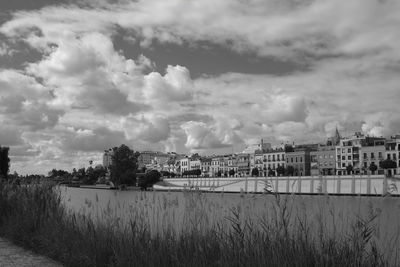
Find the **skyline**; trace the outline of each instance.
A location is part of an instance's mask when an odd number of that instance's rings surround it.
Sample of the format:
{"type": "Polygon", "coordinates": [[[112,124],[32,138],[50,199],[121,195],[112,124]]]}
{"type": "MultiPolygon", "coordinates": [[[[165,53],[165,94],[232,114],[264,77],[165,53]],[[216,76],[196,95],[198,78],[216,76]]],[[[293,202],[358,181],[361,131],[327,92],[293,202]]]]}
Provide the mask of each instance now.
{"type": "Polygon", "coordinates": [[[340,132],[352,133],[358,131],[374,136],[387,136],[400,133],[400,109],[398,103],[400,96],[400,54],[396,46],[400,40],[400,3],[394,0],[380,1],[298,1],[294,0],[280,1],[216,1],[205,0],[200,2],[177,0],[170,1],[44,0],[28,2],[20,0],[0,4],[0,138],[0,146],[10,146],[11,170],[21,173],[44,173],[53,168],[70,169],[90,160],[101,163],[101,151],[124,143],[136,150],[149,150],[174,151],[179,153],[208,152],[215,154],[243,150],[246,144],[251,144],[262,138],[267,142],[278,144],[289,141],[299,143],[324,140],[333,134],[337,126],[340,132]]]}

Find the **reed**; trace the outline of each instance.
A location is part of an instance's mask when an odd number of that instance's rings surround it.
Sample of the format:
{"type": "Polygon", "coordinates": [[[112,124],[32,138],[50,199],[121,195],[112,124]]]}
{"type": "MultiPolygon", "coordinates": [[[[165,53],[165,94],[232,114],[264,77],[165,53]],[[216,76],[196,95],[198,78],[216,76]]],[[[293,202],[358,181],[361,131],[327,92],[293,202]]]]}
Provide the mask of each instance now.
{"type": "Polygon", "coordinates": [[[317,235],[310,231],[310,223],[306,217],[294,216],[287,203],[291,199],[275,196],[276,205],[272,216],[264,214],[257,217],[246,216],[246,211],[239,207],[230,208],[229,216],[216,220],[212,218],[213,204],[188,192],[184,219],[177,228],[165,222],[165,214],[148,214],[156,211],[150,207],[157,207],[165,212],[178,204],[170,200],[158,201],[153,198],[146,199],[148,207],[135,207],[127,220],[123,221],[117,217],[112,209],[98,213],[96,217],[74,213],[66,209],[60,196],[60,192],[52,184],[37,184],[26,186],[15,186],[0,182],[0,235],[5,237],[20,245],[52,258],[67,266],[385,266],[389,265],[383,255],[372,241],[375,215],[356,221],[351,236],[346,234],[326,232],[322,223],[317,235]],[[156,217],[158,223],[156,229],[150,225],[148,219],[150,215],[156,217]]]}

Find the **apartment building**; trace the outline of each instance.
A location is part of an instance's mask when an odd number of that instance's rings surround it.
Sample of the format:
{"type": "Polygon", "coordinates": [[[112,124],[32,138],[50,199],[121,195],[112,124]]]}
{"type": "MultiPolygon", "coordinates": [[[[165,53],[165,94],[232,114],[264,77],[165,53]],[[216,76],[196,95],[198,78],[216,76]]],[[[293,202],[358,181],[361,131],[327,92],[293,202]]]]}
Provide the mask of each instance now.
{"type": "Polygon", "coordinates": [[[211,167],[211,158],[204,157],[200,159],[201,168],[202,176],[207,177],[208,177],[212,176],[211,167]]]}
{"type": "Polygon", "coordinates": [[[336,174],[335,169],[336,171],[336,154],[335,147],[331,146],[320,146],[317,151],[311,151],[310,154],[310,175],[334,175],[336,174]]]}
{"type": "Polygon", "coordinates": [[[217,176],[219,171],[220,171],[220,157],[215,157],[217,156],[213,157],[212,156],[211,163],[211,173],[213,177],[217,176]]]}
{"type": "Polygon", "coordinates": [[[107,149],[109,150],[104,150],[103,157],[103,165],[105,168],[109,168],[111,166],[112,162],[112,157],[114,153],[114,150],[112,149],[107,149]]]}
{"type": "Polygon", "coordinates": [[[183,157],[185,158],[181,158],[179,162],[180,169],[180,173],[181,175],[186,171],[190,170],[190,158],[188,157],[183,157]]]}
{"type": "Polygon", "coordinates": [[[384,144],[380,145],[364,146],[361,149],[361,158],[362,174],[384,174],[384,170],[380,168],[380,164],[378,163],[384,159],[385,155],[386,149],[384,144]],[[376,171],[371,171],[370,168],[372,163],[373,164],[378,167],[376,171]]]}
{"type": "Polygon", "coordinates": [[[361,149],[362,144],[365,142],[365,136],[360,133],[361,132],[357,132],[351,137],[347,138],[343,138],[336,147],[336,175],[355,174],[359,174],[361,171],[360,157],[361,149]],[[351,171],[348,170],[348,166],[350,166],[351,171]]]}
{"type": "Polygon", "coordinates": [[[235,174],[233,175],[237,176],[238,170],[238,166],[237,162],[238,160],[236,155],[231,155],[230,157],[229,155],[228,162],[228,175],[230,171],[233,170],[235,174]]]}
{"type": "Polygon", "coordinates": [[[263,176],[268,176],[269,172],[271,172],[271,169],[275,176],[276,174],[277,176],[276,169],[280,166],[286,167],[285,153],[285,150],[282,148],[279,148],[275,149],[270,149],[264,152],[263,155],[263,176]]]}
{"type": "Polygon", "coordinates": [[[249,176],[250,174],[250,154],[249,154],[242,153],[237,155],[237,172],[238,176],[249,176]]]}
{"type": "Polygon", "coordinates": [[[295,151],[286,153],[286,167],[292,166],[294,168],[294,172],[293,175],[296,176],[309,176],[310,174],[311,161],[310,154],[310,150],[308,149],[295,149],[295,151]]]}
{"type": "Polygon", "coordinates": [[[400,174],[400,135],[396,135],[396,136],[389,138],[391,139],[386,140],[385,147],[385,159],[391,160],[395,162],[396,164],[395,168],[391,169],[390,168],[387,172],[388,175],[393,175],[400,174]]]}

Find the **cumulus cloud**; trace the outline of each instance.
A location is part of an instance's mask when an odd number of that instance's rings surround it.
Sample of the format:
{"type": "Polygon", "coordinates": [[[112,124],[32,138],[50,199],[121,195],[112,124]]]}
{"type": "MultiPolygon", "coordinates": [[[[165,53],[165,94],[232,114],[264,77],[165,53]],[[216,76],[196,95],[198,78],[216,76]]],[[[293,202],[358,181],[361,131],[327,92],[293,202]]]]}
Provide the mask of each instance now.
{"type": "Polygon", "coordinates": [[[365,118],[361,128],[364,133],[371,136],[377,136],[377,137],[393,135],[394,134],[399,133],[400,127],[400,116],[398,113],[379,112],[371,114],[367,114],[365,118]]]}
{"type": "Polygon", "coordinates": [[[168,120],[165,118],[157,116],[152,116],[149,118],[145,118],[143,115],[141,118],[127,117],[122,120],[122,124],[126,134],[129,139],[134,141],[141,140],[150,143],[156,143],[168,139],[170,132],[170,126],[168,120]]]}
{"type": "Polygon", "coordinates": [[[166,74],[163,76],[157,72],[153,72],[149,74],[144,77],[144,92],[143,92],[145,99],[149,102],[163,103],[167,103],[175,101],[188,101],[192,99],[193,91],[193,86],[189,71],[186,67],[180,66],[171,66],[169,65],[166,70],[166,74]]]}
{"type": "Polygon", "coordinates": [[[251,50],[263,55],[286,57],[301,57],[305,55],[333,55],[344,54],[349,55],[371,53],[375,54],[378,49],[385,54],[394,53],[398,56],[396,44],[399,40],[400,36],[396,29],[399,23],[399,3],[395,1],[356,0],[350,3],[346,1],[313,1],[301,2],[288,0],[284,1],[239,1],[223,0],[218,2],[207,0],[196,2],[174,0],[167,3],[154,0],[147,1],[121,2],[106,5],[92,3],[92,9],[82,9],[76,6],[49,7],[33,12],[20,12],[14,15],[14,19],[4,24],[1,29],[2,33],[12,36],[22,35],[32,44],[38,47],[43,46],[43,39],[38,38],[39,33],[54,41],[60,33],[69,31],[79,34],[83,32],[114,32],[114,24],[132,30],[143,45],[151,45],[152,41],[181,43],[184,41],[193,42],[205,40],[224,45],[240,52],[251,50]],[[41,32],[29,32],[33,27],[39,28],[41,32]]]}
{"type": "Polygon", "coordinates": [[[112,130],[105,127],[100,127],[92,130],[86,129],[79,129],[69,128],[67,133],[65,131],[65,140],[63,141],[64,147],[70,150],[77,151],[91,152],[92,151],[100,152],[106,149],[118,146],[125,144],[129,145],[129,143],[122,131],[112,130]]]}
{"type": "MultiPolygon", "coordinates": [[[[264,137],[273,142],[307,142],[322,141],[331,135],[337,125],[340,131],[360,130],[370,135],[387,135],[400,132],[398,100],[400,96],[398,71],[400,56],[397,46],[399,42],[400,6],[398,1],[357,0],[353,1],[250,1],[182,1],[97,1],[85,0],[91,8],[83,9],[76,5],[51,6],[39,10],[15,12],[10,20],[0,26],[0,32],[8,38],[7,44],[22,40],[43,55],[41,59],[25,64],[22,70],[0,70],[0,121],[12,127],[0,137],[14,144],[21,151],[25,149],[36,156],[36,166],[54,161],[72,164],[76,158],[88,159],[94,153],[117,143],[128,142],[137,147],[172,150],[180,152],[232,147],[264,137]],[[203,50],[202,43],[212,43],[237,52],[292,62],[306,62],[308,69],[279,76],[232,73],[219,73],[194,79],[190,75],[190,66],[170,65],[162,72],[156,72],[157,57],[151,60],[143,54],[130,59],[124,51],[117,51],[113,43],[121,28],[127,33],[123,37],[150,49],[167,43],[184,44],[203,50]],[[10,138],[16,126],[23,141],[10,138]],[[70,156],[73,150],[79,155],[70,156]]],[[[0,45],[0,55],[9,52],[10,46],[0,45]]],[[[25,155],[14,155],[22,160],[25,155]]]]}
{"type": "Polygon", "coordinates": [[[215,126],[206,124],[202,122],[190,121],[181,125],[181,127],[184,131],[186,135],[186,141],[185,146],[191,150],[212,149],[228,147],[232,146],[233,144],[241,142],[240,138],[234,131],[229,123],[221,122],[216,124],[215,126]]]}

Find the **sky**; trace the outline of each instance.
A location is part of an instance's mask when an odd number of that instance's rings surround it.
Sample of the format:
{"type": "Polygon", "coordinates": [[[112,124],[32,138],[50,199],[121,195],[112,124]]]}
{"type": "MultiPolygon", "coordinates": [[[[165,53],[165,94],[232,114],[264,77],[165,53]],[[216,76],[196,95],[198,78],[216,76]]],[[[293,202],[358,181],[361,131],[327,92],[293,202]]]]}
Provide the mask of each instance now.
{"type": "Polygon", "coordinates": [[[46,173],[53,168],[69,170],[88,166],[90,160],[100,164],[104,149],[125,144],[136,150],[156,150],[168,152],[211,154],[239,152],[247,145],[262,139],[275,145],[288,142],[303,143],[325,142],[326,138],[332,136],[336,127],[346,136],[357,130],[371,136],[389,136],[400,132],[400,1],[396,0],[201,0],[135,0],[14,0],[0,2],[0,145],[10,147],[11,170],[20,173],[46,173]]]}

